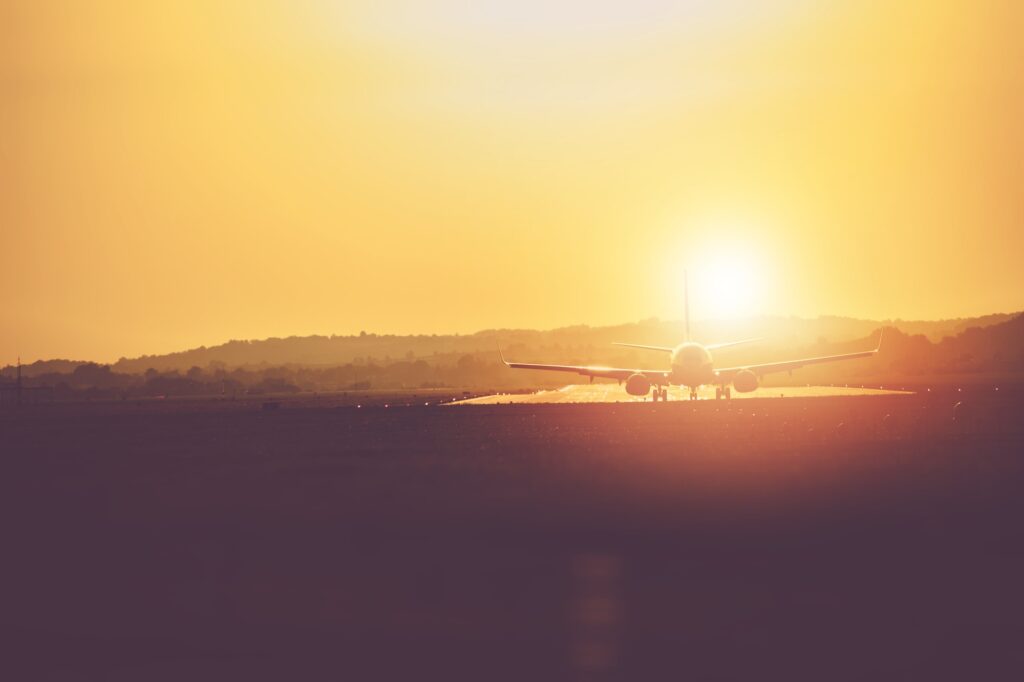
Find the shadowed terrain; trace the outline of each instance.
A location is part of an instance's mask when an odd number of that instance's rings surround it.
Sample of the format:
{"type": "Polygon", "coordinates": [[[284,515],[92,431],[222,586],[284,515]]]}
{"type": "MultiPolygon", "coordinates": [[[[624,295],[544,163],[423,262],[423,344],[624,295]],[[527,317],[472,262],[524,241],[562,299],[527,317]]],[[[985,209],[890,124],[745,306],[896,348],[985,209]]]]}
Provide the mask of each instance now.
{"type": "Polygon", "coordinates": [[[1024,625],[1023,430],[1020,392],[979,388],[903,395],[652,404],[342,406],[286,400],[269,412],[253,402],[51,404],[0,412],[0,494],[5,542],[0,626],[17,679],[356,679],[719,679],[1016,678],[1024,661],[1018,643],[1024,625]]]}

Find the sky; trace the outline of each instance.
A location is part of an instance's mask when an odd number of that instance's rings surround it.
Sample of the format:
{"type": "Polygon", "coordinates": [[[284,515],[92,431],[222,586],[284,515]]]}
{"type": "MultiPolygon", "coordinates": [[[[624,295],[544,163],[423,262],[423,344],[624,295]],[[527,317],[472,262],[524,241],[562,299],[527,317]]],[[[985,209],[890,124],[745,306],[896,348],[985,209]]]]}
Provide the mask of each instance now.
{"type": "Polygon", "coordinates": [[[488,328],[595,325],[681,317],[685,269],[695,318],[761,313],[923,319],[1024,310],[1024,40],[1024,4],[1009,1],[833,2],[770,0],[430,2],[59,2],[14,0],[0,8],[0,363],[54,357],[107,361],[247,338],[348,333],[467,333],[488,328]]]}

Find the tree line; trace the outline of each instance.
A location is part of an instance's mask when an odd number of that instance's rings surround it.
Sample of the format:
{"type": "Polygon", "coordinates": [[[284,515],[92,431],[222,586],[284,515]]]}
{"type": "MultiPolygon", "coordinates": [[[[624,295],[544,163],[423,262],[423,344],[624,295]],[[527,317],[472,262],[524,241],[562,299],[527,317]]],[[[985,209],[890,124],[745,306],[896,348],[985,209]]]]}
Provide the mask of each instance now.
{"type": "MultiPolygon", "coordinates": [[[[503,366],[496,349],[470,353],[448,352],[418,358],[411,351],[399,358],[356,357],[350,362],[322,365],[264,363],[233,366],[219,360],[181,370],[150,367],[138,372],[119,371],[122,365],[46,361],[23,373],[23,386],[50,386],[56,400],[83,398],[123,399],[166,396],[227,396],[411,388],[458,388],[492,390],[548,388],[585,380],[573,374],[511,370],[503,366]]],[[[972,327],[934,343],[922,334],[911,335],[894,328],[887,329],[882,349],[877,358],[810,367],[799,371],[796,383],[850,383],[867,378],[886,381],[909,380],[938,374],[991,373],[1024,378],[1024,315],[985,327],[972,327]]],[[[505,356],[519,360],[565,364],[598,364],[623,367],[667,368],[667,358],[647,351],[592,344],[534,344],[519,342],[507,346],[505,356]]],[[[732,366],[860,350],[873,346],[878,330],[865,337],[834,344],[823,337],[803,346],[767,342],[716,355],[716,366],[732,366]]],[[[17,369],[9,366],[0,371],[0,386],[13,384],[17,369]]],[[[779,377],[774,383],[786,383],[788,377],[779,377]]]]}

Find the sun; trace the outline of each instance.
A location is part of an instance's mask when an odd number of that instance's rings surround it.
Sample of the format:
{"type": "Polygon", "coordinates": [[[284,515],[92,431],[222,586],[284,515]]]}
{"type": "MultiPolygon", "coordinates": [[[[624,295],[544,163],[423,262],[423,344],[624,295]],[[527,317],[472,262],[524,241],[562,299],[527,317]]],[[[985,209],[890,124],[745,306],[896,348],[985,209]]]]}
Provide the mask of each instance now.
{"type": "Polygon", "coordinates": [[[732,250],[729,254],[713,256],[702,260],[688,269],[688,282],[691,313],[699,317],[719,319],[744,317],[757,314],[762,303],[765,281],[754,258],[745,254],[742,250],[732,250]]]}

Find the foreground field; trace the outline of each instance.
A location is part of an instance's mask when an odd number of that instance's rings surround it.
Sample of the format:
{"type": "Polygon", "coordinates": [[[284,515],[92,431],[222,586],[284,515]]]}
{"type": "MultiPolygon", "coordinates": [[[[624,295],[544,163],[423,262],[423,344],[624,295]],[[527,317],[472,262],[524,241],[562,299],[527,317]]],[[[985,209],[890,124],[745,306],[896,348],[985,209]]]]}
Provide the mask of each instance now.
{"type": "Polygon", "coordinates": [[[0,412],[4,557],[0,621],[10,679],[194,680],[251,679],[1019,679],[1024,658],[1018,639],[1024,628],[1024,438],[1018,393],[980,391],[967,395],[955,393],[658,404],[331,406],[295,400],[266,412],[260,404],[88,405],[0,412]]]}

